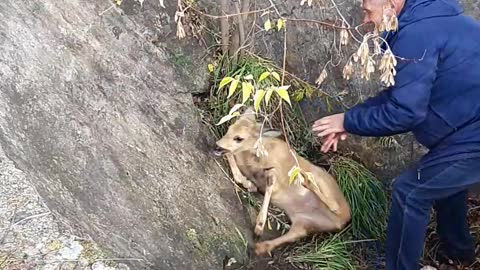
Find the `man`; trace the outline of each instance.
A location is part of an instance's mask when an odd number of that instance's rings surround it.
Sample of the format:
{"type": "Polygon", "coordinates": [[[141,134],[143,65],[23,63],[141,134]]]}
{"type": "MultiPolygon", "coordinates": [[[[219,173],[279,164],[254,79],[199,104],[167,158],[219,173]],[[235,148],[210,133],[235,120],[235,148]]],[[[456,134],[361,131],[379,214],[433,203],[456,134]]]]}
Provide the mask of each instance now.
{"type": "Polygon", "coordinates": [[[441,242],[442,255],[468,263],[474,262],[475,256],[474,242],[470,234],[467,219],[467,189],[473,184],[480,183],[480,24],[462,13],[460,5],[454,0],[364,0],[365,22],[381,23],[383,6],[392,2],[399,21],[398,31],[388,34],[387,41],[398,61],[395,85],[345,112],[322,118],[315,122],[312,129],[320,136],[325,138],[322,151],[336,150],[338,142],[345,139],[347,133],[371,137],[386,136],[412,131],[418,141],[430,150],[413,168],[407,170],[394,180],[392,188],[392,203],[388,221],[386,248],[387,270],[411,270],[418,269],[424,243],[426,230],[429,220],[429,212],[432,206],[436,209],[437,229],[441,242]]]}

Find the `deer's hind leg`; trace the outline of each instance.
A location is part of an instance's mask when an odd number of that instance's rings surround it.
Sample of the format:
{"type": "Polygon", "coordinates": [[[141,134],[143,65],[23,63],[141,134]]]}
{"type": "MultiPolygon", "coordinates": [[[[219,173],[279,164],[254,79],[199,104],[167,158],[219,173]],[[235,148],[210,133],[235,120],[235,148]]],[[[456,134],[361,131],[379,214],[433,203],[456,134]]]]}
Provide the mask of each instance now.
{"type": "Polygon", "coordinates": [[[343,224],[338,217],[325,209],[312,213],[305,213],[297,214],[292,220],[292,227],[286,234],[274,239],[258,243],[255,246],[255,254],[258,255],[269,253],[274,249],[284,244],[295,242],[311,233],[324,232],[332,232],[339,231],[343,226],[343,224]]]}
{"type": "Polygon", "coordinates": [[[333,212],[337,212],[339,209],[339,204],[332,197],[330,193],[329,195],[324,186],[322,190],[322,185],[320,181],[314,180],[313,184],[307,178],[302,184],[303,186],[311,191],[333,212]]]}
{"type": "Polygon", "coordinates": [[[299,222],[293,222],[291,227],[289,231],[285,234],[277,238],[271,240],[260,242],[255,245],[255,253],[257,256],[262,254],[269,253],[274,249],[279,246],[288,243],[292,243],[298,240],[303,237],[307,236],[308,232],[307,228],[303,223],[299,222]]]}
{"type": "Polygon", "coordinates": [[[333,196],[325,197],[323,190],[328,190],[325,183],[320,180],[316,180],[317,185],[313,184],[306,180],[303,185],[312,192],[326,205],[328,209],[323,208],[319,211],[323,214],[317,219],[322,220],[322,217],[328,218],[329,221],[335,222],[336,226],[341,228],[350,221],[351,217],[351,209],[346,200],[342,203],[334,199],[333,196]]]}

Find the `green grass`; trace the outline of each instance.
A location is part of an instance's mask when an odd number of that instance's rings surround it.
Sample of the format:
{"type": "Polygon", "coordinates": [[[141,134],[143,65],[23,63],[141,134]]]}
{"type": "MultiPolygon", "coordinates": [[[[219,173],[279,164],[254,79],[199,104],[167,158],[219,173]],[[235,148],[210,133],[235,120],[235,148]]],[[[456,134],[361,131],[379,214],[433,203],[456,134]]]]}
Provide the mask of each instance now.
{"type": "Polygon", "coordinates": [[[293,263],[305,263],[311,266],[316,270],[354,270],[356,269],[352,261],[351,253],[348,248],[349,242],[343,239],[341,233],[331,234],[328,238],[322,239],[317,239],[312,242],[294,249],[291,256],[287,259],[293,263]]]}
{"type": "Polygon", "coordinates": [[[382,240],[385,238],[385,234],[387,210],[387,198],[381,182],[368,170],[361,164],[351,159],[344,157],[337,157],[332,164],[331,171],[336,177],[340,187],[350,205],[352,212],[352,228],[351,232],[354,238],[358,239],[369,238],[376,238],[382,240]]]}

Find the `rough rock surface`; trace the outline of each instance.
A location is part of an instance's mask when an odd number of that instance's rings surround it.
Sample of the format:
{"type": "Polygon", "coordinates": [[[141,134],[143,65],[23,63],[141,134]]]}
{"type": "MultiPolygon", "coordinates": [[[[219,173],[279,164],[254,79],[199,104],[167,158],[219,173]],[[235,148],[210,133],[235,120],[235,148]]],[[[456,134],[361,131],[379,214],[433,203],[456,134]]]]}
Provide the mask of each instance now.
{"type": "MultiPolygon", "coordinates": [[[[120,9],[109,1],[97,0],[90,1],[82,0],[62,1],[52,0],[30,1],[0,0],[0,78],[0,143],[7,156],[31,181],[56,216],[72,226],[80,236],[87,234],[107,250],[109,256],[142,259],[130,262],[132,269],[220,269],[224,256],[233,256],[242,251],[242,242],[234,227],[247,234],[239,203],[231,185],[208,153],[212,144],[202,127],[189,93],[195,87],[193,71],[191,80],[179,80],[175,60],[166,48],[175,34],[173,18],[175,3],[166,1],[167,9],[159,8],[159,1],[124,1],[120,9]],[[165,39],[154,42],[151,36],[165,39]]],[[[177,44],[178,50],[183,50],[187,40],[177,44]]]]}
{"type": "Polygon", "coordinates": [[[6,270],[29,269],[50,270],[65,269],[128,270],[128,266],[118,261],[127,260],[131,258],[106,258],[91,239],[83,239],[76,236],[65,224],[59,223],[32,185],[23,172],[14,167],[13,162],[7,158],[0,147],[0,268],[6,270]]]}

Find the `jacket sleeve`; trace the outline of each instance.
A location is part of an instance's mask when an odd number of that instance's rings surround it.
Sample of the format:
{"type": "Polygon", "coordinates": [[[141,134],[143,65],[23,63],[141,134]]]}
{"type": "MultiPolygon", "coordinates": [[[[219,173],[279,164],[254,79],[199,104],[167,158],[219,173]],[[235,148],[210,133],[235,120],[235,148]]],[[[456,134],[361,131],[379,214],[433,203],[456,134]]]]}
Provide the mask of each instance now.
{"type": "Polygon", "coordinates": [[[403,29],[407,32],[398,35],[396,40],[392,49],[393,54],[403,59],[397,61],[397,74],[395,78],[395,85],[384,91],[384,102],[380,103],[374,103],[370,101],[371,106],[358,105],[345,112],[344,128],[349,133],[364,136],[388,136],[411,131],[411,129],[424,120],[428,109],[431,88],[436,78],[436,72],[438,60],[438,51],[432,40],[427,39],[425,34],[416,34],[419,32],[411,29],[403,29]],[[409,30],[415,33],[408,32],[409,30]]]}

